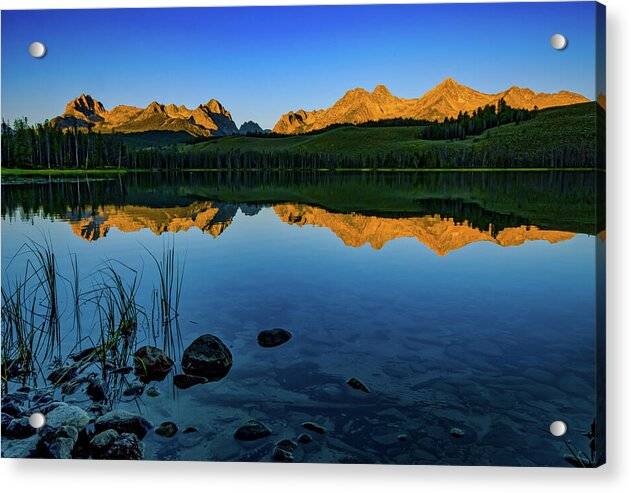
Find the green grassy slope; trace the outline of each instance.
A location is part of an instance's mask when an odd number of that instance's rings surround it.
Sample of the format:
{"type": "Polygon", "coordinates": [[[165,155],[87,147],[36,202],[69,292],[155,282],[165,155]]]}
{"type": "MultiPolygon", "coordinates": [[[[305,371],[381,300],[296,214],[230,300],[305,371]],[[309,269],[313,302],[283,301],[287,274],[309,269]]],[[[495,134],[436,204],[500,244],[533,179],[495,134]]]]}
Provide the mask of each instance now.
{"type": "Polygon", "coordinates": [[[491,166],[497,166],[496,162],[504,160],[523,162],[529,166],[539,163],[542,167],[549,166],[552,154],[564,156],[566,161],[579,161],[586,155],[595,155],[597,119],[598,110],[595,103],[584,103],[570,106],[541,110],[536,117],[520,124],[510,124],[489,130],[482,135],[454,141],[420,140],[418,127],[343,127],[316,134],[269,138],[246,137],[227,137],[201,143],[180,146],[181,152],[203,153],[242,152],[314,154],[321,153],[352,158],[372,157],[388,155],[419,156],[439,156],[440,164],[452,162],[456,168],[461,162],[469,160],[477,165],[489,161],[491,166]]]}

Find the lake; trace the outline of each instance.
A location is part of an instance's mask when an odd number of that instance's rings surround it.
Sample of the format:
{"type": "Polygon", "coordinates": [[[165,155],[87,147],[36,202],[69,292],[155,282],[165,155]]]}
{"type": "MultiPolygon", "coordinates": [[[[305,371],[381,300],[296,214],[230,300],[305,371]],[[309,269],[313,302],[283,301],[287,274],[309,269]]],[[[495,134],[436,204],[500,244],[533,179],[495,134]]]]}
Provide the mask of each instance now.
{"type": "MultiPolygon", "coordinates": [[[[141,310],[133,346],[154,345],[167,350],[179,371],[183,350],[201,334],[214,334],[231,350],[234,364],[223,379],[182,389],[174,387],[172,374],[141,389],[142,395],[110,395],[105,406],[141,414],[156,426],[167,421],[176,423],[180,432],[169,438],[150,431],[144,439],[144,459],[271,461],[275,442],[307,432],[313,440],[292,452],[296,461],[426,464],[568,466],[569,445],[547,431],[552,420],[566,421],[570,446],[589,457],[589,440],[584,435],[597,415],[595,346],[597,266],[603,243],[596,206],[598,180],[593,172],[455,173],[220,173],[128,174],[114,177],[4,180],[2,187],[2,243],[3,291],[22,275],[34,258],[24,244],[50,242],[60,277],[58,283],[60,334],[53,355],[65,356],[98,342],[103,324],[96,296],[111,268],[127,282],[137,281],[136,300],[141,310]],[[159,278],[154,260],[172,249],[182,281],[177,311],[167,332],[155,323],[155,299],[159,278]],[[271,436],[249,442],[234,440],[235,429],[252,418],[269,427],[271,436]],[[268,349],[256,343],[259,331],[277,327],[291,331],[290,341],[268,349]],[[73,264],[79,268],[81,330],[78,335],[73,297],[73,264]],[[310,421],[325,427],[325,434],[306,430],[301,424],[310,421]],[[357,378],[370,392],[347,385],[349,378],[357,378]]],[[[41,385],[55,357],[40,355],[38,375],[25,382],[30,386],[41,385]]],[[[62,398],[99,415],[80,389],[62,398]]],[[[124,388],[138,384],[132,373],[116,381],[124,388]]]]}

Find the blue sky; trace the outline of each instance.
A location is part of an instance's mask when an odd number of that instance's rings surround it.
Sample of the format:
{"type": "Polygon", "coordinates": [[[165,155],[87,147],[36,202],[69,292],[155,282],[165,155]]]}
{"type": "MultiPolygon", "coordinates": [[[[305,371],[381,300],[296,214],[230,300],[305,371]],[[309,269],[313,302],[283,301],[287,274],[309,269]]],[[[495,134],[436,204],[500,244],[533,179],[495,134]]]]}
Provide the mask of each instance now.
{"type": "Polygon", "coordinates": [[[415,5],[158,9],[13,11],[2,11],[2,117],[8,120],[24,115],[35,122],[61,114],[66,102],[84,92],[92,95],[109,108],[118,104],[145,106],[153,100],[194,106],[216,97],[230,110],[237,124],[252,119],[270,128],[282,113],[300,108],[311,109],[329,106],[348,89],[361,86],[370,89],[382,82],[398,97],[417,97],[448,76],[483,92],[496,92],[515,84],[546,92],[568,89],[594,99],[595,9],[593,2],[572,2],[568,3],[442,4],[415,5]],[[26,46],[36,39],[48,45],[48,56],[39,60],[29,57],[26,46]],[[549,37],[558,31],[569,38],[568,48],[561,52],[550,49],[549,37]]]}

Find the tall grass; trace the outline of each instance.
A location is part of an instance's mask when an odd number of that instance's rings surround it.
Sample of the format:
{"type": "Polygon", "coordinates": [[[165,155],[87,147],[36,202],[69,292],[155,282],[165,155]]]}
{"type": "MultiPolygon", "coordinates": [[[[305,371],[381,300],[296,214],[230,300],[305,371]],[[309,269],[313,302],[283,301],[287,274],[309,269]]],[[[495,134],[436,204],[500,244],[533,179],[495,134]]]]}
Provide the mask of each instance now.
{"type": "Polygon", "coordinates": [[[157,320],[160,331],[156,330],[155,323],[153,328],[154,340],[161,338],[163,342],[163,350],[170,355],[174,355],[181,346],[181,335],[179,325],[179,311],[184,271],[184,262],[177,258],[174,244],[164,244],[161,259],[147,249],[146,250],[153,261],[158,275],[158,286],[154,291],[152,297],[152,323],[157,320]]]}
{"type": "Polygon", "coordinates": [[[59,270],[57,258],[49,238],[41,242],[28,241],[15,256],[25,256],[23,273],[14,282],[8,281],[7,269],[11,269],[13,258],[5,267],[2,286],[2,385],[5,390],[10,380],[37,386],[39,374],[45,377],[47,368],[61,369],[75,375],[90,369],[92,375],[99,375],[105,384],[110,404],[120,398],[121,388],[127,383],[124,372],[116,371],[128,366],[138,343],[148,336],[172,355],[181,344],[178,317],[183,279],[183,264],[178,260],[174,245],[165,246],[160,259],[151,253],[157,269],[158,286],[151,291],[149,314],[138,300],[142,277],[140,272],[118,261],[108,259],[98,269],[83,279],[80,274],[77,255],[69,254],[69,276],[65,276],[59,270]],[[72,349],[65,355],[62,350],[71,346],[67,341],[74,341],[72,349]],[[156,320],[160,330],[155,330],[156,320]],[[60,299],[69,302],[62,305],[60,299]]]}

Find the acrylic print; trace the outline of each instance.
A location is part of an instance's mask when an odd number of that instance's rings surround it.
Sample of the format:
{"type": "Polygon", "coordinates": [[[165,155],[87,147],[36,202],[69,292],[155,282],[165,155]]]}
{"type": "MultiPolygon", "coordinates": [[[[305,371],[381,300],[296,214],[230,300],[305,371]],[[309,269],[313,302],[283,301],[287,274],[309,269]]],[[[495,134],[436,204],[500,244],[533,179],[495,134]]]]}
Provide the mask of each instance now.
{"type": "Polygon", "coordinates": [[[596,3],[455,4],[174,9],[3,11],[2,17],[2,457],[35,458],[595,467],[605,462],[604,381],[604,62],[604,8],[596,3]]]}

